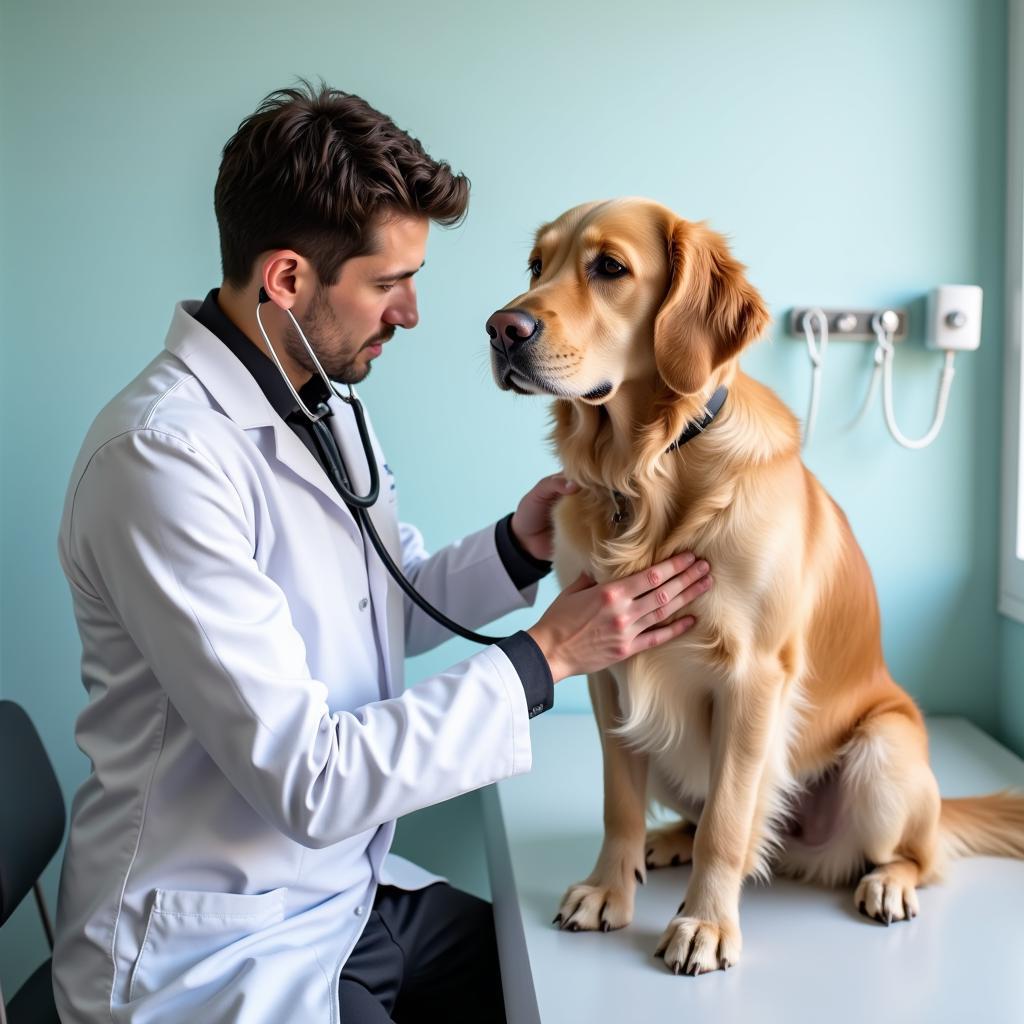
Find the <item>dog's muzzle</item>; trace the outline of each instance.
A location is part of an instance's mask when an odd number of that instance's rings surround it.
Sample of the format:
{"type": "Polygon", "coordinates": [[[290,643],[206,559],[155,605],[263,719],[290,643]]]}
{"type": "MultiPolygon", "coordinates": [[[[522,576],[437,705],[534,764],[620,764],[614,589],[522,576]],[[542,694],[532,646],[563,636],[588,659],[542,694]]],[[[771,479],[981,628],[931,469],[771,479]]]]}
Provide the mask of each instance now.
{"type": "Polygon", "coordinates": [[[489,336],[492,355],[492,364],[496,380],[501,388],[523,394],[532,393],[523,385],[535,382],[531,371],[532,351],[543,330],[543,323],[520,308],[496,311],[486,322],[486,329],[489,336]]]}

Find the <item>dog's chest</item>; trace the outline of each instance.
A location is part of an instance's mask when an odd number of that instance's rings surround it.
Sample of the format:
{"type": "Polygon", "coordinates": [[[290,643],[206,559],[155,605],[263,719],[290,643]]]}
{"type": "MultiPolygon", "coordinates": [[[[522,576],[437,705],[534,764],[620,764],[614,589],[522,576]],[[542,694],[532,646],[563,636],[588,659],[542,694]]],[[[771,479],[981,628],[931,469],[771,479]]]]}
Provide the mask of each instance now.
{"type": "Polygon", "coordinates": [[[723,682],[718,672],[703,661],[698,650],[687,646],[683,639],[609,668],[616,683],[621,716],[621,736],[630,746],[647,754],[655,776],[670,787],[673,793],[701,800],[707,795],[710,775],[712,695],[723,682]]]}
{"type": "MultiPolygon", "coordinates": [[[[717,646],[720,635],[709,599],[716,596],[713,591],[685,609],[698,615],[698,625],[692,631],[655,650],[640,654],[608,669],[616,681],[622,738],[649,756],[651,764],[675,792],[701,799],[706,795],[709,778],[711,695],[726,684],[722,667],[710,663],[707,651],[717,646]]],[[[615,506],[610,502],[605,510],[568,498],[559,503],[556,514],[555,568],[563,585],[571,583],[584,570],[602,581],[622,575],[607,558],[594,557],[606,552],[618,529],[610,520],[615,506]]],[[[656,555],[652,552],[641,560],[651,565],[656,555]]]]}
{"type": "MultiPolygon", "coordinates": [[[[600,583],[624,577],[688,547],[688,542],[696,539],[680,531],[678,521],[673,524],[667,537],[665,525],[658,529],[657,536],[646,535],[640,539],[626,536],[635,513],[630,499],[615,491],[595,489],[586,495],[572,495],[562,499],[556,507],[554,515],[555,537],[555,568],[563,585],[570,584],[582,570],[589,571],[600,583]]],[[[686,517],[677,512],[680,521],[686,517]]]]}

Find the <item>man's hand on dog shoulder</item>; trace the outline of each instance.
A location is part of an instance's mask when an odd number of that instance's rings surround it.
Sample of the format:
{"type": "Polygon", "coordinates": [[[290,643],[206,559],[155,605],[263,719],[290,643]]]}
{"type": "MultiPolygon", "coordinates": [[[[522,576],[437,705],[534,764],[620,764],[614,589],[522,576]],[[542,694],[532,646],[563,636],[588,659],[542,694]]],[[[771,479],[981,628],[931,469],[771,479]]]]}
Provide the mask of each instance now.
{"type": "Polygon", "coordinates": [[[551,515],[554,504],[565,495],[574,493],[579,490],[579,485],[559,473],[542,478],[521,500],[512,518],[510,526],[515,537],[523,548],[537,560],[551,561],[553,552],[553,531],[551,515]]]}
{"type": "Polygon", "coordinates": [[[541,649],[548,661],[555,681],[574,675],[598,671],[642,651],[649,650],[681,635],[695,623],[694,616],[686,616],[664,626],[660,625],[710,588],[712,581],[709,564],[686,552],[630,576],[600,585],[584,572],[555,599],[539,621],[527,631],[541,649]]]}

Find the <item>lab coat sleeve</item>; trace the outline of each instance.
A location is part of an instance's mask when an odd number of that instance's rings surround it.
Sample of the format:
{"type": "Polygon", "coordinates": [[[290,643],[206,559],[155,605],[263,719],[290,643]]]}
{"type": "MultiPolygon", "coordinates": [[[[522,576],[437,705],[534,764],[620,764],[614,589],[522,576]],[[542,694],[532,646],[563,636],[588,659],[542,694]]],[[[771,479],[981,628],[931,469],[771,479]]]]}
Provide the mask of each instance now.
{"type": "Polygon", "coordinates": [[[172,704],[222,771],[259,813],[291,838],[312,848],[329,845],[412,811],[531,769],[528,712],[522,686],[507,656],[492,646],[395,697],[331,714],[326,702],[327,687],[309,674],[303,641],[294,627],[285,593],[256,563],[252,491],[184,439],[150,428],[124,433],[99,448],[77,486],[70,523],[68,549],[73,584],[91,589],[114,610],[172,704]]]}
{"type": "MultiPolygon", "coordinates": [[[[520,591],[515,587],[499,555],[495,540],[495,523],[490,525],[430,555],[426,551],[421,533],[408,523],[399,523],[404,572],[416,588],[433,605],[455,621],[471,629],[476,629],[511,611],[533,605],[539,585],[534,584],[520,591]]],[[[453,634],[421,610],[406,596],[404,600],[406,652],[411,655],[420,654],[451,638],[453,634]]]]}

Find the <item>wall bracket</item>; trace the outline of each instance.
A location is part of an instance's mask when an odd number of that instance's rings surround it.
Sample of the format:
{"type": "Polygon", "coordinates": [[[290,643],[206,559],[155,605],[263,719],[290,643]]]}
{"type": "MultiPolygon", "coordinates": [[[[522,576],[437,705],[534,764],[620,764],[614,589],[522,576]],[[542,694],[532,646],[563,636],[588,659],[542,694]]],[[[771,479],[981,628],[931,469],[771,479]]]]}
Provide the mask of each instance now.
{"type": "MultiPolygon", "coordinates": [[[[856,341],[876,341],[876,336],[871,325],[872,317],[877,313],[882,313],[883,309],[822,308],[828,320],[829,341],[845,340],[856,341]]],[[[804,318],[812,307],[798,307],[790,310],[787,322],[788,334],[804,339],[804,318]]],[[[906,337],[908,318],[906,310],[894,310],[898,318],[898,325],[893,337],[896,342],[906,337]]]]}

